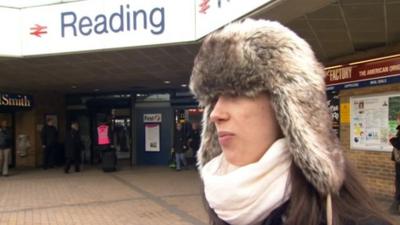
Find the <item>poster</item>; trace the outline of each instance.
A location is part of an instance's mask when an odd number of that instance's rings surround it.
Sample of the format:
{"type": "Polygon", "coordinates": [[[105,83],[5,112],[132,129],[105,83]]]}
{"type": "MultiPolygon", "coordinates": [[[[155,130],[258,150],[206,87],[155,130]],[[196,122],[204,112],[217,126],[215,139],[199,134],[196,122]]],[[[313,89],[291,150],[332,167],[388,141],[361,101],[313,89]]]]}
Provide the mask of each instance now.
{"type": "Polygon", "coordinates": [[[399,111],[400,113],[400,94],[389,94],[387,95],[382,95],[358,97],[352,97],[350,100],[350,114],[351,119],[350,128],[350,143],[351,149],[379,151],[391,151],[392,147],[389,142],[390,137],[394,136],[396,132],[396,116],[399,111]]]}
{"type": "Polygon", "coordinates": [[[149,124],[145,124],[145,151],[148,152],[159,152],[160,150],[160,124],[150,123],[149,124]]]}
{"type": "Polygon", "coordinates": [[[340,123],[350,123],[350,103],[341,103],[340,106],[340,123]]]}
{"type": "Polygon", "coordinates": [[[390,96],[388,102],[389,100],[389,137],[392,137],[396,135],[397,131],[397,129],[396,129],[398,125],[397,122],[397,116],[400,112],[400,96],[390,96]]]}
{"type": "Polygon", "coordinates": [[[330,91],[332,92],[327,92],[327,102],[329,110],[331,115],[332,123],[332,128],[334,131],[337,137],[340,137],[340,122],[339,124],[340,119],[339,102],[340,102],[338,94],[336,91],[330,91]]]}

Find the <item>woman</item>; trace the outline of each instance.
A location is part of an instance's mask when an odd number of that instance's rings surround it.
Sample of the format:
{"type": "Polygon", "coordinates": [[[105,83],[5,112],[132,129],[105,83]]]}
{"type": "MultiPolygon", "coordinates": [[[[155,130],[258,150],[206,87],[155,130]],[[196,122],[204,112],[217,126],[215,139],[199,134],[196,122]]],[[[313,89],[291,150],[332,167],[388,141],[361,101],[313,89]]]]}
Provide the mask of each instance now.
{"type": "Polygon", "coordinates": [[[397,125],[398,123],[396,136],[391,138],[390,142],[394,148],[392,154],[392,159],[395,163],[395,193],[394,200],[391,206],[391,211],[394,213],[400,214],[400,207],[399,209],[400,203],[400,161],[397,161],[397,160],[394,153],[399,154],[400,148],[400,112],[397,116],[397,125]]]}
{"type": "Polygon", "coordinates": [[[199,169],[204,186],[204,195],[212,224],[251,225],[255,224],[292,225],[320,225],[391,224],[391,222],[378,212],[373,202],[356,177],[345,159],[338,141],[331,129],[331,121],[326,102],[323,67],[317,62],[309,45],[294,33],[276,22],[264,21],[256,21],[248,19],[242,22],[234,23],[208,36],[204,41],[196,58],[191,79],[190,88],[204,108],[202,139],[198,155],[199,169]]]}

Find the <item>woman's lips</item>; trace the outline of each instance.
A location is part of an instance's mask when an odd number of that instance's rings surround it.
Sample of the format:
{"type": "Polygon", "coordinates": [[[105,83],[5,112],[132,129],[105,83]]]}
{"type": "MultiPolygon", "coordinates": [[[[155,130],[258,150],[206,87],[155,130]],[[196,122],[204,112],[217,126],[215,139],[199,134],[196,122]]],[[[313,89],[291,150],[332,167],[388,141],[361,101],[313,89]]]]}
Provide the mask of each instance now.
{"type": "Polygon", "coordinates": [[[234,136],[234,134],[230,132],[224,131],[220,131],[222,132],[218,132],[218,138],[220,145],[224,146],[225,145],[229,144],[233,138],[234,136]]]}

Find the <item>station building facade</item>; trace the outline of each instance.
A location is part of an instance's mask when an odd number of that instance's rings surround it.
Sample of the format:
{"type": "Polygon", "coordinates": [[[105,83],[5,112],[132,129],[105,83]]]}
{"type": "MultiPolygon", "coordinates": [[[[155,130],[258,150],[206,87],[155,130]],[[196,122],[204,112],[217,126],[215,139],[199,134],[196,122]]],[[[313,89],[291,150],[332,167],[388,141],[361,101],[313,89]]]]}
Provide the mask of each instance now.
{"type": "MultiPolygon", "coordinates": [[[[86,164],[96,164],[98,151],[96,147],[96,129],[99,124],[106,122],[112,127],[113,133],[111,137],[117,150],[118,158],[127,162],[131,165],[168,165],[171,158],[171,148],[175,123],[201,122],[201,111],[187,88],[177,89],[162,89],[126,91],[105,93],[82,93],[68,94],[61,92],[0,91],[0,120],[8,120],[13,132],[14,142],[10,165],[17,168],[41,166],[43,156],[40,139],[40,132],[47,118],[53,118],[59,131],[59,146],[62,150],[66,128],[73,119],[79,121],[85,146],[84,156],[86,164]]],[[[391,160],[391,147],[387,141],[396,131],[395,116],[400,110],[400,55],[382,56],[382,58],[346,64],[326,69],[326,78],[328,103],[332,113],[333,128],[340,140],[347,157],[353,162],[374,195],[387,199],[392,198],[394,191],[394,164],[391,160]]],[[[27,34],[17,41],[25,42],[22,48],[15,45],[0,46],[11,57],[32,56],[43,54],[61,54],[85,51],[99,51],[127,46],[134,47],[168,44],[178,44],[198,40],[211,31],[252,11],[270,2],[258,0],[247,8],[226,17],[224,21],[213,22],[222,12],[210,11],[211,16],[201,21],[189,16],[195,14],[203,15],[205,9],[198,0],[195,8],[170,21],[173,4],[150,6],[143,4],[134,9],[130,1],[120,4],[108,3],[110,11],[104,10],[104,14],[84,15],[86,3],[72,3],[80,5],[76,10],[57,7],[54,19],[47,26],[61,26],[57,37],[53,34],[49,34],[49,39],[32,39],[32,34],[27,34]],[[137,21],[121,22],[129,10],[129,18],[140,18],[141,23],[134,26],[137,21]],[[111,41],[104,37],[110,30],[121,35],[111,41]],[[178,27],[190,27],[182,33],[178,27]],[[111,18],[120,19],[120,23],[113,23],[111,18]],[[93,34],[95,39],[81,39],[93,34]],[[130,39],[132,32],[136,32],[135,38],[130,39]],[[50,38],[56,40],[48,46],[50,38]],[[181,24],[170,30],[171,25],[181,24]],[[195,26],[187,25],[196,22],[195,26]]],[[[26,9],[26,17],[22,25],[28,31],[33,24],[28,23],[30,18],[43,14],[42,8],[26,9]]],[[[174,3],[182,3],[182,8],[193,4],[186,1],[174,0],[174,3]]],[[[16,15],[21,12],[7,9],[7,15],[16,15]]],[[[43,35],[37,27],[38,35],[43,35]]]]}

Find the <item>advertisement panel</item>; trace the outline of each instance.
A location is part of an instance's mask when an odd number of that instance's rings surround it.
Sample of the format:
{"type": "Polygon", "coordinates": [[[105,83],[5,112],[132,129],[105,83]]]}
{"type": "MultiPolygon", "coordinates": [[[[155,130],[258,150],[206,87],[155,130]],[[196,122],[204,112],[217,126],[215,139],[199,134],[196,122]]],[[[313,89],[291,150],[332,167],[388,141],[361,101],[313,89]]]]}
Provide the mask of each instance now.
{"type": "Polygon", "coordinates": [[[334,91],[330,92],[327,92],[327,102],[329,110],[331,115],[332,123],[332,128],[337,136],[338,137],[340,137],[340,99],[338,93],[334,91]]]}
{"type": "Polygon", "coordinates": [[[400,93],[393,93],[385,95],[350,97],[350,105],[351,111],[350,115],[351,119],[350,126],[350,145],[351,149],[362,150],[385,151],[391,152],[392,148],[389,142],[390,137],[395,136],[397,127],[396,116],[400,111],[400,93]]]}
{"type": "Polygon", "coordinates": [[[148,152],[159,152],[160,150],[160,124],[152,123],[147,123],[149,124],[145,124],[145,151],[148,152]]]}

